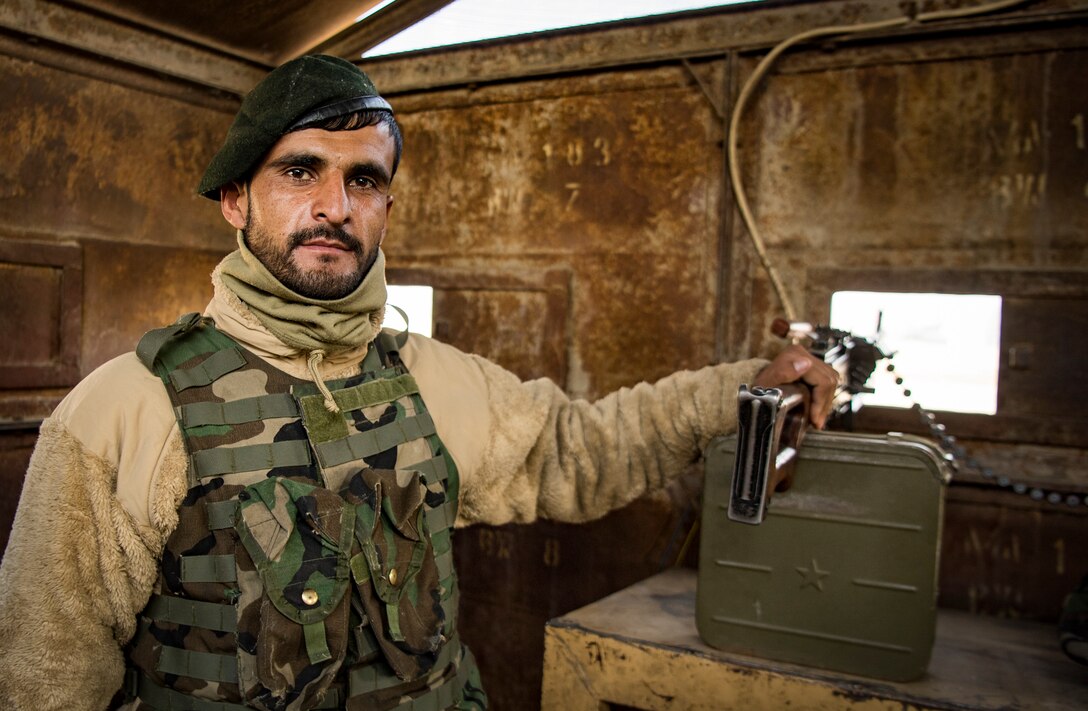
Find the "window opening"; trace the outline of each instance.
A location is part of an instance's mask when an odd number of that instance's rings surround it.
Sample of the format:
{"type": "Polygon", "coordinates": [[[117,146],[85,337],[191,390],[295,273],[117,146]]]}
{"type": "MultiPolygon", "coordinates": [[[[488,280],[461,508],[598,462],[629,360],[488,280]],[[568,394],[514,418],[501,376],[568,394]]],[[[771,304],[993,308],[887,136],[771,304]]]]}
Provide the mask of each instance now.
{"type": "MultiPolygon", "coordinates": [[[[433,287],[421,285],[388,285],[388,304],[400,308],[408,315],[408,331],[429,337],[432,335],[433,317],[433,287]]],[[[386,309],[384,327],[397,331],[403,331],[405,327],[404,318],[392,307],[386,309]]]]}
{"type": "MultiPolygon", "coordinates": [[[[372,57],[530,33],[712,7],[752,2],[758,0],[603,0],[595,3],[582,0],[526,0],[519,2],[504,0],[457,0],[364,53],[363,57],[372,57]]],[[[361,16],[357,21],[375,13],[389,3],[385,1],[361,16]]]]}
{"type": "Polygon", "coordinates": [[[915,402],[930,410],[992,415],[996,413],[1000,343],[1001,296],[976,295],[843,291],[832,295],[830,326],[874,340],[885,353],[894,354],[895,373],[889,373],[881,363],[868,383],[877,392],[860,396],[860,404],[908,408],[915,402]],[[910,398],[903,395],[904,388],[911,390],[910,398]],[[897,377],[904,379],[902,385],[895,382],[897,377]]]}

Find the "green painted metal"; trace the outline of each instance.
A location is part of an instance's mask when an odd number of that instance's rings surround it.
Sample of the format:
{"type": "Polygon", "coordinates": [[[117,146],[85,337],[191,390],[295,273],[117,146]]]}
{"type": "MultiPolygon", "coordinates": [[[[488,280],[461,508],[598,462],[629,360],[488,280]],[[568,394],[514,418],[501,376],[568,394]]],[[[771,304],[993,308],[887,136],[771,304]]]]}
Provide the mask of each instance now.
{"type": "Polygon", "coordinates": [[[805,439],[793,488],[771,499],[765,520],[759,527],[730,522],[726,516],[736,443],[735,437],[714,439],[706,453],[706,478],[697,597],[697,627],[706,644],[724,650],[896,681],[913,680],[925,674],[935,637],[938,559],[947,468],[932,444],[919,438],[893,434],[883,436],[814,432],[805,439]]]}

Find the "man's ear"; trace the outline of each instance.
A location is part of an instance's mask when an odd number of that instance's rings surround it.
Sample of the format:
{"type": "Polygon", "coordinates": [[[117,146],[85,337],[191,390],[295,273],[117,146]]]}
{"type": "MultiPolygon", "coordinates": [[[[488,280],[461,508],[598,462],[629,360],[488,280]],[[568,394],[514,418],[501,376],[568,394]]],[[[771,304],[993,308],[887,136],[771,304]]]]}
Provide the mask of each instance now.
{"type": "Polygon", "coordinates": [[[235,229],[244,229],[246,224],[248,213],[248,192],[246,184],[236,182],[232,182],[220,188],[220,203],[223,216],[235,229]]]}
{"type": "Polygon", "coordinates": [[[394,197],[391,193],[386,196],[386,220],[382,227],[381,234],[379,240],[379,246],[383,244],[385,238],[388,225],[388,221],[394,201],[394,197]]]}

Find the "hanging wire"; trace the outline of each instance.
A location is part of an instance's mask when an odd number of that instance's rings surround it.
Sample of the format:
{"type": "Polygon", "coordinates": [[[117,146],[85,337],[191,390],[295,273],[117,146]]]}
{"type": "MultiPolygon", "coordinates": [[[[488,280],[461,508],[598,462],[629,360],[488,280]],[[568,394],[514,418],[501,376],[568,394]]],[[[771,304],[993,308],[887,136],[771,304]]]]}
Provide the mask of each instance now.
{"type": "Polygon", "coordinates": [[[730,177],[736,202],[748,231],[751,242],[774,288],[789,321],[798,321],[798,316],[795,308],[785,289],[783,284],[766,251],[764,240],[754,220],[741,179],[737,154],[737,145],[740,120],[749,99],[764,76],[779,56],[792,46],[823,37],[871,32],[920,23],[959,18],[995,12],[1026,3],[1031,0],[1000,0],[1000,1],[974,7],[960,8],[907,15],[891,19],[851,25],[839,25],[810,29],[788,38],[774,47],[759,63],[746,81],[737,99],[731,118],[728,136],[728,157],[730,177]]]}

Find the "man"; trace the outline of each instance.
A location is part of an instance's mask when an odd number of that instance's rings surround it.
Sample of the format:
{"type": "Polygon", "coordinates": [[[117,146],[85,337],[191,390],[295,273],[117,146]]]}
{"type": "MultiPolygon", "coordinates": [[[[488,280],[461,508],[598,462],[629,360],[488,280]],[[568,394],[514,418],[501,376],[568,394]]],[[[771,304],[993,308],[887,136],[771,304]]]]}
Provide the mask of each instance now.
{"type": "Polygon", "coordinates": [[[0,575],[0,706],[17,709],[103,709],[122,690],[126,709],[483,708],[487,704],[471,655],[456,636],[456,581],[450,555],[450,526],[535,520],[583,521],[602,516],[685,469],[712,437],[734,427],[734,394],[742,381],[768,385],[802,379],[814,387],[813,421],[822,424],[834,385],[834,372],[794,347],[769,364],[756,360],[686,372],[614,393],[595,403],[570,400],[549,380],[522,382],[498,365],[419,336],[400,342],[380,330],[385,304],[384,258],[381,249],[394,200],[390,188],[400,157],[400,134],[391,110],[362,71],[332,57],[303,57],[278,68],[249,94],[199,188],[238,231],[238,247],[213,272],[214,296],[202,319],[194,315],[144,337],[136,350],[100,367],[74,389],[42,427],[0,575]]]}

